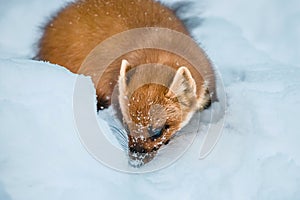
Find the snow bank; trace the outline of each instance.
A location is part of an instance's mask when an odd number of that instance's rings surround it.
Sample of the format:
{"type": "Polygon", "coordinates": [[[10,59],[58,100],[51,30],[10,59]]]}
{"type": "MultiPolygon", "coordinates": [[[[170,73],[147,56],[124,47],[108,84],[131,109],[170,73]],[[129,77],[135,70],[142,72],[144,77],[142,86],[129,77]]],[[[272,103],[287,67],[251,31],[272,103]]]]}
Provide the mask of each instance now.
{"type": "Polygon", "coordinates": [[[262,51],[267,52],[270,57],[281,62],[294,65],[296,62],[299,66],[300,44],[299,36],[300,34],[300,10],[299,1],[295,0],[284,1],[276,0],[262,0],[258,1],[232,0],[229,2],[225,0],[211,0],[207,1],[207,8],[205,11],[206,16],[221,18],[237,26],[241,30],[244,37],[251,42],[252,46],[262,51]]]}
{"type": "MultiPolygon", "coordinates": [[[[211,154],[204,160],[198,160],[200,146],[204,136],[200,134],[194,143],[184,156],[171,166],[154,173],[132,175],[118,172],[105,167],[92,158],[81,144],[75,130],[72,107],[73,90],[76,76],[63,68],[47,63],[32,61],[27,58],[34,54],[33,46],[39,34],[37,28],[52,12],[65,3],[58,1],[44,1],[32,0],[24,2],[12,1],[1,4],[0,33],[0,179],[0,200],[13,199],[109,199],[225,199],[300,199],[300,152],[299,147],[300,135],[297,127],[299,119],[300,101],[300,63],[296,57],[299,53],[299,3],[293,0],[283,5],[282,1],[258,0],[249,2],[213,0],[205,3],[202,26],[193,29],[193,34],[201,43],[218,68],[223,78],[227,95],[228,107],[225,126],[221,139],[211,154]]],[[[196,15],[199,9],[193,7],[188,10],[196,15]]]]}

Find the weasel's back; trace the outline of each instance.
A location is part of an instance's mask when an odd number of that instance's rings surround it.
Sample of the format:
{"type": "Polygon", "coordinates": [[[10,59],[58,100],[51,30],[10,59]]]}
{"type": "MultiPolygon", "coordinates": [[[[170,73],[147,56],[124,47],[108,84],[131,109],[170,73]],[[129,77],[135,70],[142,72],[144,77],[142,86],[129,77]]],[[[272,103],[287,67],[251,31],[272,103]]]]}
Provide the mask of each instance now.
{"type": "MultiPolygon", "coordinates": [[[[187,30],[179,18],[175,15],[173,11],[153,0],[79,0],[64,7],[45,27],[43,35],[39,43],[39,51],[37,55],[37,59],[48,61],[65,67],[75,73],[82,73],[95,76],[100,71],[99,68],[103,67],[98,63],[88,68],[84,71],[79,71],[80,66],[92,50],[103,41],[118,33],[137,28],[150,27],[157,27],[170,29],[184,34],[189,35],[187,30]]],[[[181,66],[187,67],[190,71],[197,84],[197,96],[204,96],[203,84],[208,88],[214,100],[215,92],[215,88],[214,73],[209,60],[199,46],[199,55],[197,57],[201,62],[198,66],[194,66],[187,60],[174,53],[168,52],[158,48],[147,49],[143,48],[129,52],[116,59],[107,67],[105,72],[99,82],[93,80],[95,84],[98,102],[98,109],[107,108],[111,103],[111,95],[119,77],[120,67],[122,59],[128,60],[132,68],[144,64],[155,63],[172,67],[176,70],[181,66]],[[195,67],[201,68],[199,73],[195,67]]],[[[155,44],[159,44],[162,42],[170,42],[175,44],[187,54],[191,55],[194,49],[183,41],[174,40],[167,36],[159,37],[155,34],[148,37],[147,41],[141,41],[138,37],[135,42],[149,42],[155,44]]],[[[106,47],[108,52],[112,52],[121,47],[119,43],[112,43],[106,47]]],[[[104,52],[100,56],[106,56],[104,52]]]]}
{"type": "Polygon", "coordinates": [[[38,59],[50,61],[52,63],[58,64],[67,68],[71,71],[76,73],[81,64],[87,55],[100,43],[104,40],[113,35],[130,29],[144,27],[160,27],[167,28],[188,34],[188,32],[183,24],[170,9],[163,6],[159,3],[151,0],[81,0],[70,4],[59,12],[46,26],[44,34],[40,41],[39,46],[38,59]]]}

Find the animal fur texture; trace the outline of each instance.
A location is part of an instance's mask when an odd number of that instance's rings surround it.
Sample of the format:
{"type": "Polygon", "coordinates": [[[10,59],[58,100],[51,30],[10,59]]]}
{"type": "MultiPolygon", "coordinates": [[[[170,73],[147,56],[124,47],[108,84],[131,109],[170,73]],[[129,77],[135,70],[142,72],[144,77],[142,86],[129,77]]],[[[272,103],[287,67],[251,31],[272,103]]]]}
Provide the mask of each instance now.
{"type": "MultiPolygon", "coordinates": [[[[111,105],[111,96],[117,83],[119,87],[119,102],[125,126],[128,130],[129,155],[131,160],[140,160],[142,164],[150,161],[161,146],[168,143],[175,133],[188,123],[193,114],[208,107],[211,101],[216,98],[214,73],[211,63],[199,46],[201,66],[194,66],[187,60],[179,55],[160,49],[146,48],[128,52],[111,62],[101,80],[95,84],[99,109],[104,109],[111,105]],[[200,68],[207,76],[202,76],[195,67],[200,68]],[[163,85],[157,84],[158,79],[167,84],[163,85]],[[139,69],[141,65],[145,66],[139,69]]],[[[36,58],[60,65],[75,73],[80,73],[80,67],[90,52],[99,44],[108,38],[128,30],[139,28],[156,27],[169,29],[189,36],[188,30],[174,12],[160,3],[152,0],[79,0],[68,5],[57,13],[46,25],[42,36],[39,42],[39,50],[36,58]]],[[[188,54],[192,49],[183,42],[179,41],[173,41],[188,54]]],[[[148,37],[149,42],[160,43],[165,41],[154,34],[148,37]]],[[[108,46],[108,50],[119,49],[119,44],[113,43],[108,46]]],[[[90,70],[97,74],[97,66],[90,70]]],[[[83,73],[89,76],[89,70],[83,73]]]]}

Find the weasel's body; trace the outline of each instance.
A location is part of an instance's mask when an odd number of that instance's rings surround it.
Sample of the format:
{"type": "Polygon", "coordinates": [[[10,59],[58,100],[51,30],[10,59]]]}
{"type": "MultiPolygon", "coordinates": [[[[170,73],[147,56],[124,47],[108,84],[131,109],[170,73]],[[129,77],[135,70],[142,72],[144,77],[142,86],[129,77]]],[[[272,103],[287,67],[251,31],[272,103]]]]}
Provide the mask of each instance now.
{"type": "MultiPolygon", "coordinates": [[[[201,67],[207,75],[203,78],[193,65],[179,55],[159,49],[139,49],[125,54],[113,61],[108,68],[108,73],[95,85],[98,98],[98,109],[107,107],[111,104],[110,97],[118,81],[120,97],[119,101],[124,121],[131,133],[139,131],[143,137],[129,135],[129,145],[131,153],[150,153],[155,151],[164,143],[168,142],[172,135],[186,124],[195,111],[204,109],[209,105],[214,92],[215,83],[213,70],[209,61],[203,52],[200,56],[202,60],[201,67]],[[150,69],[153,63],[157,65],[164,65],[173,68],[176,73],[170,74],[169,87],[149,83],[132,91],[141,76],[139,75],[133,76],[132,80],[125,76],[128,70],[144,64],[149,64],[150,69]],[[163,105],[162,109],[153,109],[147,102],[157,105],[163,105]],[[151,133],[159,133],[162,137],[151,138],[151,133]],[[142,113],[143,120],[137,119],[136,113],[142,113]],[[164,123],[156,123],[155,120],[163,118],[164,123]],[[130,90],[130,99],[124,100],[128,95],[130,90]],[[133,96],[139,101],[132,101],[133,96]]],[[[81,0],[70,4],[58,13],[46,26],[39,45],[38,59],[49,61],[67,68],[77,74],[82,63],[87,56],[95,47],[108,38],[114,35],[131,29],[147,27],[157,27],[170,29],[185,34],[190,35],[184,25],[171,10],[152,0],[81,0]]],[[[158,37],[149,37],[149,41],[160,42],[158,37]]],[[[108,48],[115,49],[119,48],[118,44],[113,44],[108,48]]],[[[188,50],[188,47],[178,41],[174,41],[188,50]]]]}

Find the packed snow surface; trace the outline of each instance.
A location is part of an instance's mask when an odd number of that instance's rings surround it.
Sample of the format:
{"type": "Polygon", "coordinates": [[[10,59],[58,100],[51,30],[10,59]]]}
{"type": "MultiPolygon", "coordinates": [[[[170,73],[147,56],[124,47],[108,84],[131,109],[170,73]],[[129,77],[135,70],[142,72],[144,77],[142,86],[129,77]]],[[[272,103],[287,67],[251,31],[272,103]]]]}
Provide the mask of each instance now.
{"type": "Polygon", "coordinates": [[[256,199],[260,200],[277,199],[295,200],[300,198],[300,133],[298,128],[300,105],[300,4],[298,0],[281,1],[277,0],[255,0],[251,1],[241,0],[194,0],[194,4],[189,4],[182,1],[164,1],[168,6],[189,5],[179,9],[179,14],[183,19],[187,19],[194,38],[200,43],[214,63],[224,82],[227,98],[226,119],[222,136],[213,151],[204,160],[199,160],[199,149],[204,136],[199,134],[193,144],[183,156],[169,167],[152,173],[140,174],[127,174],[113,170],[96,161],[81,144],[74,125],[72,101],[74,85],[77,76],[60,66],[31,60],[36,50],[35,45],[41,34],[40,28],[56,10],[65,5],[67,1],[55,0],[13,0],[0,2],[0,192],[0,200],[105,199],[199,199],[218,200],[222,199],[239,200],[256,199]]]}

